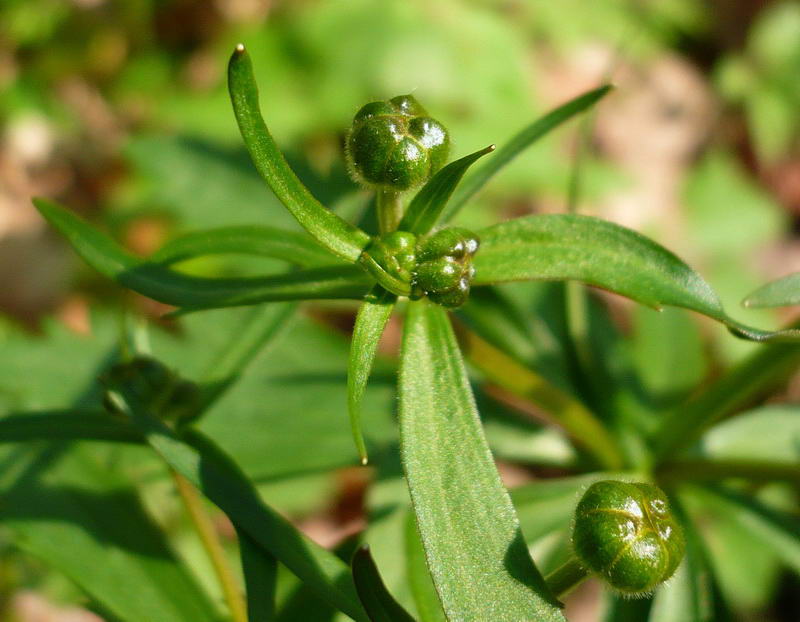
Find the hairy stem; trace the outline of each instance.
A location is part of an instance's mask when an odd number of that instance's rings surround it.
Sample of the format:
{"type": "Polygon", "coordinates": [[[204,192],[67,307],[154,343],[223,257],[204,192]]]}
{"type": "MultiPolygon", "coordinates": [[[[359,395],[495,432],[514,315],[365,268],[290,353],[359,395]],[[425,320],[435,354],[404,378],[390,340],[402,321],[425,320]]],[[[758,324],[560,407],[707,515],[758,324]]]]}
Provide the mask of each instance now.
{"type": "Polygon", "coordinates": [[[186,509],[210,560],[222,590],[226,602],[230,611],[232,622],[248,622],[247,612],[244,599],[224,552],[216,531],[209,517],[206,513],[196,489],[180,474],[171,469],[171,474],[186,509]]]}
{"type": "Polygon", "coordinates": [[[546,584],[550,590],[557,598],[561,598],[585,580],[590,574],[588,570],[579,561],[575,555],[571,555],[569,559],[562,565],[551,572],[545,578],[546,584]]]}
{"type": "Polygon", "coordinates": [[[403,209],[399,193],[391,190],[377,190],[377,212],[379,231],[382,234],[391,232],[397,230],[398,226],[402,219],[403,213],[403,209]]]}

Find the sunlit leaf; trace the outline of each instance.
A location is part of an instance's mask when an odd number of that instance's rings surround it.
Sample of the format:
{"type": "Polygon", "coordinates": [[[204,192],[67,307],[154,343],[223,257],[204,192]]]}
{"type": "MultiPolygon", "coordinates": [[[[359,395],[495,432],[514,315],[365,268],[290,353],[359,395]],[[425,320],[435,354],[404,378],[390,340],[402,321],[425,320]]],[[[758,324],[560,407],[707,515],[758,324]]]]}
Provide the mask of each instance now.
{"type": "Polygon", "coordinates": [[[613,87],[606,85],[582,95],[553,110],[524,128],[511,139],[508,143],[500,148],[489,161],[460,184],[442,219],[445,222],[449,221],[467,201],[479,191],[490,179],[519,154],[545,135],[555,128],[591,106],[608,93],[613,87]]]}
{"type": "Polygon", "coordinates": [[[433,580],[448,618],[454,620],[473,620],[516,621],[530,619],[546,621],[563,619],[556,601],[548,592],[543,579],[531,560],[509,497],[501,482],[484,437],[458,346],[445,311],[424,301],[410,303],[404,332],[400,378],[400,417],[402,458],[423,544],[433,580]]]}
{"type": "Polygon", "coordinates": [[[474,260],[476,274],[473,285],[525,280],[576,280],[614,292],[655,308],[667,305],[691,309],[723,323],[736,335],[756,341],[795,340],[800,338],[800,332],[792,329],[770,332],[746,327],[726,315],[716,294],[702,278],[674,254],[637,232],[604,220],[582,215],[564,214],[525,217],[494,225],[479,232],[481,247],[474,260]]]}
{"type": "Polygon", "coordinates": [[[261,115],[257,85],[254,78],[251,60],[243,45],[239,44],[231,57],[228,70],[229,92],[240,131],[256,168],[275,194],[312,237],[335,254],[353,262],[357,260],[369,239],[367,234],[348,223],[318,202],[292,171],[273,139],[261,115]]]}
{"type": "Polygon", "coordinates": [[[449,164],[436,173],[422,188],[411,201],[397,229],[421,235],[427,233],[434,227],[452,194],[458,185],[467,169],[481,157],[495,150],[495,146],[492,145],[457,160],[449,164]]]}
{"type": "Polygon", "coordinates": [[[350,349],[348,372],[348,409],[353,436],[362,464],[368,463],[367,451],[361,428],[361,404],[382,333],[395,305],[396,296],[384,291],[378,287],[377,291],[373,290],[374,298],[365,300],[359,310],[355,321],[350,349]]]}
{"type": "Polygon", "coordinates": [[[272,227],[250,225],[226,227],[192,232],[169,241],[147,260],[155,263],[170,264],[208,255],[225,254],[236,254],[255,255],[280,259],[304,267],[315,267],[340,263],[339,259],[320,246],[306,234],[272,227]]]}
{"type": "Polygon", "coordinates": [[[350,265],[325,267],[266,277],[230,278],[209,278],[185,275],[159,264],[140,260],[123,249],[112,240],[67,210],[45,200],[38,199],[33,202],[45,218],[66,237],[83,259],[94,268],[117,283],[158,301],[193,310],[254,304],[259,302],[318,298],[362,298],[372,282],[362,269],[350,265]]]}

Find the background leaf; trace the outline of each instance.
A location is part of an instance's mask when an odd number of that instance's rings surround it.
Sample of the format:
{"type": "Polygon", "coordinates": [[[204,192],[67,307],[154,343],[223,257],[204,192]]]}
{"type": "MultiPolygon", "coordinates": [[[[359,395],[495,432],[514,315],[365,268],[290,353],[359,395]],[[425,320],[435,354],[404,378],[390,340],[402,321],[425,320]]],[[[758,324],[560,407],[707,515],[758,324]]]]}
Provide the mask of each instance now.
{"type": "Polygon", "coordinates": [[[372,622],[413,622],[413,618],[397,603],[387,589],[381,577],[367,546],[361,546],[356,551],[351,562],[353,577],[359,597],[372,622]]]}
{"type": "Polygon", "coordinates": [[[744,306],[753,308],[786,306],[800,304],[800,273],[794,273],[771,282],[752,292],[743,300],[744,306]]]}
{"type": "Polygon", "coordinates": [[[516,621],[521,619],[562,620],[559,609],[529,557],[511,501],[500,480],[484,437],[456,341],[444,310],[421,301],[410,303],[404,333],[400,380],[400,418],[403,462],[419,528],[432,576],[447,616],[452,620],[475,620],[484,619],[516,621]],[[436,390],[442,382],[451,388],[445,392],[436,390]]]}

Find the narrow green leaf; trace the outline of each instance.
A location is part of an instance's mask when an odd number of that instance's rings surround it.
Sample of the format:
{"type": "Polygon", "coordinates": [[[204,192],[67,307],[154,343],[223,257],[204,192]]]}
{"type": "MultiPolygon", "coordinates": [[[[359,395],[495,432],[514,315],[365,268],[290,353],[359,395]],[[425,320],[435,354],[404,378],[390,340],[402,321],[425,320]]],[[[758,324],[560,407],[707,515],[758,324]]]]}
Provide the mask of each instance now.
{"type": "Polygon", "coordinates": [[[400,223],[398,230],[407,231],[420,235],[428,233],[436,224],[448,201],[469,167],[483,156],[495,150],[495,145],[491,145],[485,148],[450,163],[435,174],[414,197],[408,207],[400,223]]]}
{"type": "Polygon", "coordinates": [[[653,438],[656,459],[664,460],[676,454],[679,450],[695,441],[702,432],[713,424],[785,383],[800,365],[800,344],[788,343],[770,343],[760,348],[729,370],[697,396],[671,411],[661,419],[661,425],[654,431],[653,438]]]}
{"type": "Polygon", "coordinates": [[[492,620],[497,622],[527,620],[563,620],[557,602],[548,592],[543,579],[530,558],[510,499],[500,480],[483,433],[457,343],[445,311],[424,301],[410,302],[404,332],[399,386],[400,401],[401,454],[416,516],[432,577],[449,620],[492,620]]]}
{"type": "Polygon", "coordinates": [[[361,407],[362,401],[381,336],[394,308],[397,297],[377,286],[362,304],[355,319],[350,349],[348,371],[348,410],[352,432],[362,465],[366,465],[368,460],[367,451],[361,427],[361,407]]]}
{"type": "Polygon", "coordinates": [[[162,530],[148,515],[129,479],[97,457],[97,452],[79,444],[55,444],[3,448],[0,476],[0,521],[13,535],[14,544],[70,578],[117,621],[132,622],[150,620],[162,622],[219,622],[220,616],[212,601],[171,549],[162,530]]]}
{"type": "Polygon", "coordinates": [[[277,562],[275,558],[261,547],[246,533],[242,531],[238,531],[240,554],[246,590],[248,619],[253,622],[272,622],[275,618],[275,596],[277,576],[277,562]]]}
{"type": "Polygon", "coordinates": [[[222,254],[236,254],[255,255],[279,259],[303,267],[316,267],[340,263],[339,259],[320,246],[305,234],[266,226],[247,225],[227,227],[191,232],[169,241],[148,259],[152,263],[171,264],[203,256],[222,254]]]}
{"type": "Polygon", "coordinates": [[[800,521],[794,516],[775,510],[753,497],[719,487],[693,488],[691,492],[702,495],[704,502],[715,505],[720,511],[747,530],[751,537],[760,542],[762,546],[772,551],[790,568],[796,573],[800,575],[800,521]]]}
{"type": "Polygon", "coordinates": [[[421,622],[447,622],[427,565],[424,551],[421,541],[414,514],[409,511],[406,520],[405,538],[406,546],[406,573],[408,582],[421,622]]]}
{"type": "Polygon", "coordinates": [[[673,253],[637,232],[601,219],[573,214],[556,214],[520,218],[489,227],[480,232],[481,247],[474,260],[476,275],[472,285],[525,280],[576,280],[614,292],[655,308],[666,305],[686,308],[703,314],[723,323],[737,336],[756,341],[800,340],[800,331],[792,329],[770,332],[747,327],[726,315],[716,294],[702,278],[673,253]]]}
{"type": "Polygon", "coordinates": [[[442,220],[447,223],[470,198],[476,194],[488,181],[519,154],[553,129],[585,110],[602,98],[613,88],[609,84],[581,95],[548,113],[521,130],[505,145],[501,147],[493,158],[465,180],[458,188],[442,220]]]}
{"type": "Polygon", "coordinates": [[[33,412],[21,414],[13,414],[0,418],[0,443],[25,442],[40,440],[88,440],[130,443],[142,443],[144,439],[137,429],[128,422],[103,412],[78,412],[74,410],[33,412]]]}
{"type": "Polygon", "coordinates": [[[243,45],[239,44],[234,51],[229,62],[228,75],[229,91],[235,115],[245,144],[258,171],[279,199],[314,239],[337,255],[352,262],[356,261],[369,240],[369,236],[320,204],[292,171],[270,134],[260,112],[258,89],[254,79],[251,60],[243,45]]]}
{"type": "Polygon", "coordinates": [[[699,535],[677,500],[673,496],[670,500],[672,509],[682,525],[686,541],[685,557],[674,576],[656,590],[648,622],[712,622],[726,620],[721,614],[722,606],[718,601],[719,594],[708,558],[699,535]]]}
{"type": "Polygon", "coordinates": [[[242,323],[236,325],[235,332],[213,359],[212,363],[204,375],[201,384],[203,392],[202,409],[206,410],[232,386],[251,362],[287,328],[298,307],[295,303],[263,305],[253,308],[248,318],[242,323]]]}
{"type": "Polygon", "coordinates": [[[757,308],[787,306],[800,304],[800,273],[794,273],[768,283],[752,292],[743,300],[742,304],[746,307],[757,308]]]}
{"type": "Polygon", "coordinates": [[[210,441],[196,432],[192,433],[190,444],[180,439],[168,428],[133,401],[124,402],[124,396],[114,394],[125,404],[134,424],[139,428],[151,446],[169,465],[193,484],[225,513],[239,530],[244,531],[256,543],[285,565],[323,599],[359,622],[366,622],[367,618],[360,604],[347,566],[332,553],[313,543],[270,507],[263,503],[254,487],[241,472],[236,464],[210,441]]]}
{"type": "Polygon", "coordinates": [[[383,581],[372,557],[368,546],[364,545],[358,548],[354,554],[351,563],[353,577],[358,594],[371,622],[413,622],[413,618],[390,594],[383,581]]]}
{"type": "Polygon", "coordinates": [[[255,304],[260,302],[305,299],[363,298],[372,281],[360,267],[350,265],[324,267],[265,277],[233,278],[209,278],[185,275],[158,264],[140,260],[126,251],[109,238],[67,210],[45,200],[37,199],[33,202],[48,222],[61,232],[89,265],[121,285],[158,301],[194,310],[255,304]]]}

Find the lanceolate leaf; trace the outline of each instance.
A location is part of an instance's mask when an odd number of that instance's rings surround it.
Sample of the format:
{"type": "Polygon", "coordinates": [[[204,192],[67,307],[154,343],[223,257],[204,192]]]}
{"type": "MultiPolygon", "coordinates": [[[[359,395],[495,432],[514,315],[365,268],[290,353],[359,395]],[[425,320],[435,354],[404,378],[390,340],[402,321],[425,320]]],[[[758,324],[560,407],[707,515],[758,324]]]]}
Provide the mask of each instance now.
{"type": "Polygon", "coordinates": [[[248,225],[218,228],[189,233],[168,242],[148,259],[153,263],[171,264],[202,256],[222,254],[236,254],[257,255],[279,259],[304,267],[315,267],[340,263],[339,259],[323,248],[305,234],[272,227],[248,225]]]}
{"type": "Polygon", "coordinates": [[[677,500],[672,497],[670,501],[672,509],[682,524],[686,542],[685,557],[674,576],[656,591],[648,622],[722,622],[728,618],[721,615],[722,606],[711,567],[699,535],[677,500]]]}
{"type": "Polygon", "coordinates": [[[414,622],[413,618],[390,594],[383,581],[376,565],[370,553],[368,546],[364,545],[355,552],[351,563],[353,577],[359,597],[372,622],[414,622]]]}
{"type": "Polygon", "coordinates": [[[241,43],[231,56],[228,71],[229,91],[235,115],[245,144],[258,171],[276,195],[304,228],[321,244],[337,255],[352,262],[357,260],[369,239],[367,234],[348,223],[318,202],[291,169],[272,138],[260,112],[259,97],[249,56],[241,43]]]}
{"type": "Polygon", "coordinates": [[[481,247],[474,260],[476,274],[473,285],[522,280],[576,280],[611,291],[656,308],[667,305],[690,309],[722,322],[736,335],[756,341],[793,340],[800,338],[800,331],[790,329],[774,332],[762,331],[742,325],[726,315],[716,294],[702,278],[674,254],[637,232],[598,218],[571,214],[524,217],[495,225],[480,231],[481,247]]]}
{"type": "Polygon", "coordinates": [[[192,574],[172,551],[162,532],[145,511],[134,489],[119,472],[80,444],[34,446],[4,447],[0,472],[0,522],[12,532],[14,544],[70,578],[107,611],[113,619],[125,622],[159,621],[168,622],[219,622],[220,617],[212,601],[195,581],[192,574]]]}
{"type": "Polygon", "coordinates": [[[372,296],[363,302],[356,317],[350,349],[348,372],[348,409],[352,431],[362,464],[366,464],[368,459],[361,426],[361,403],[381,336],[394,307],[397,297],[377,286],[372,296]]]}
{"type": "Polygon", "coordinates": [[[158,264],[140,260],[127,252],[109,238],[67,210],[45,200],[38,199],[33,202],[44,217],[66,237],[84,260],[101,273],[127,288],[164,303],[194,309],[205,309],[253,304],[261,302],[318,298],[361,298],[367,292],[372,280],[357,266],[332,266],[266,277],[232,278],[208,278],[185,275],[158,264]]]}
{"type": "Polygon", "coordinates": [[[26,442],[38,440],[89,440],[131,443],[143,443],[144,439],[140,432],[128,422],[103,412],[80,412],[72,410],[13,414],[0,418],[0,443],[17,442],[26,442]]]}
{"type": "Polygon", "coordinates": [[[755,308],[787,306],[800,304],[800,273],[794,273],[771,282],[754,291],[745,298],[743,302],[743,306],[755,308]]]}
{"type": "Polygon", "coordinates": [[[402,231],[408,231],[419,235],[427,233],[434,227],[452,194],[468,168],[481,157],[495,150],[495,146],[491,145],[485,148],[464,157],[449,164],[434,175],[413,198],[404,215],[398,228],[402,231]]]}
{"type": "Polygon", "coordinates": [[[248,619],[254,622],[272,622],[275,618],[275,596],[277,576],[277,562],[275,558],[261,547],[244,531],[237,532],[246,591],[248,619]]]}
{"type": "Polygon", "coordinates": [[[450,220],[467,201],[475,194],[497,173],[520,153],[555,128],[591,106],[608,93],[613,87],[606,85],[582,95],[553,110],[524,128],[505,145],[499,149],[492,159],[470,176],[459,186],[442,219],[445,223],[450,220]]]}
{"type": "Polygon", "coordinates": [[[528,620],[550,621],[563,620],[556,601],[549,593],[540,574],[530,558],[510,499],[500,480],[484,437],[461,356],[445,310],[424,301],[410,302],[404,333],[399,387],[400,399],[401,454],[420,532],[434,583],[448,619],[455,621],[492,620],[496,622],[528,620]]]}
{"type": "Polygon", "coordinates": [[[360,622],[366,622],[367,618],[359,602],[347,566],[332,553],[320,547],[304,536],[276,512],[261,501],[256,490],[232,461],[207,439],[196,433],[191,436],[192,444],[182,441],[168,428],[133,401],[124,401],[124,396],[115,395],[126,405],[133,422],[145,436],[148,442],[168,464],[202,492],[225,513],[239,530],[245,532],[252,540],[285,565],[328,603],[360,622]]]}

